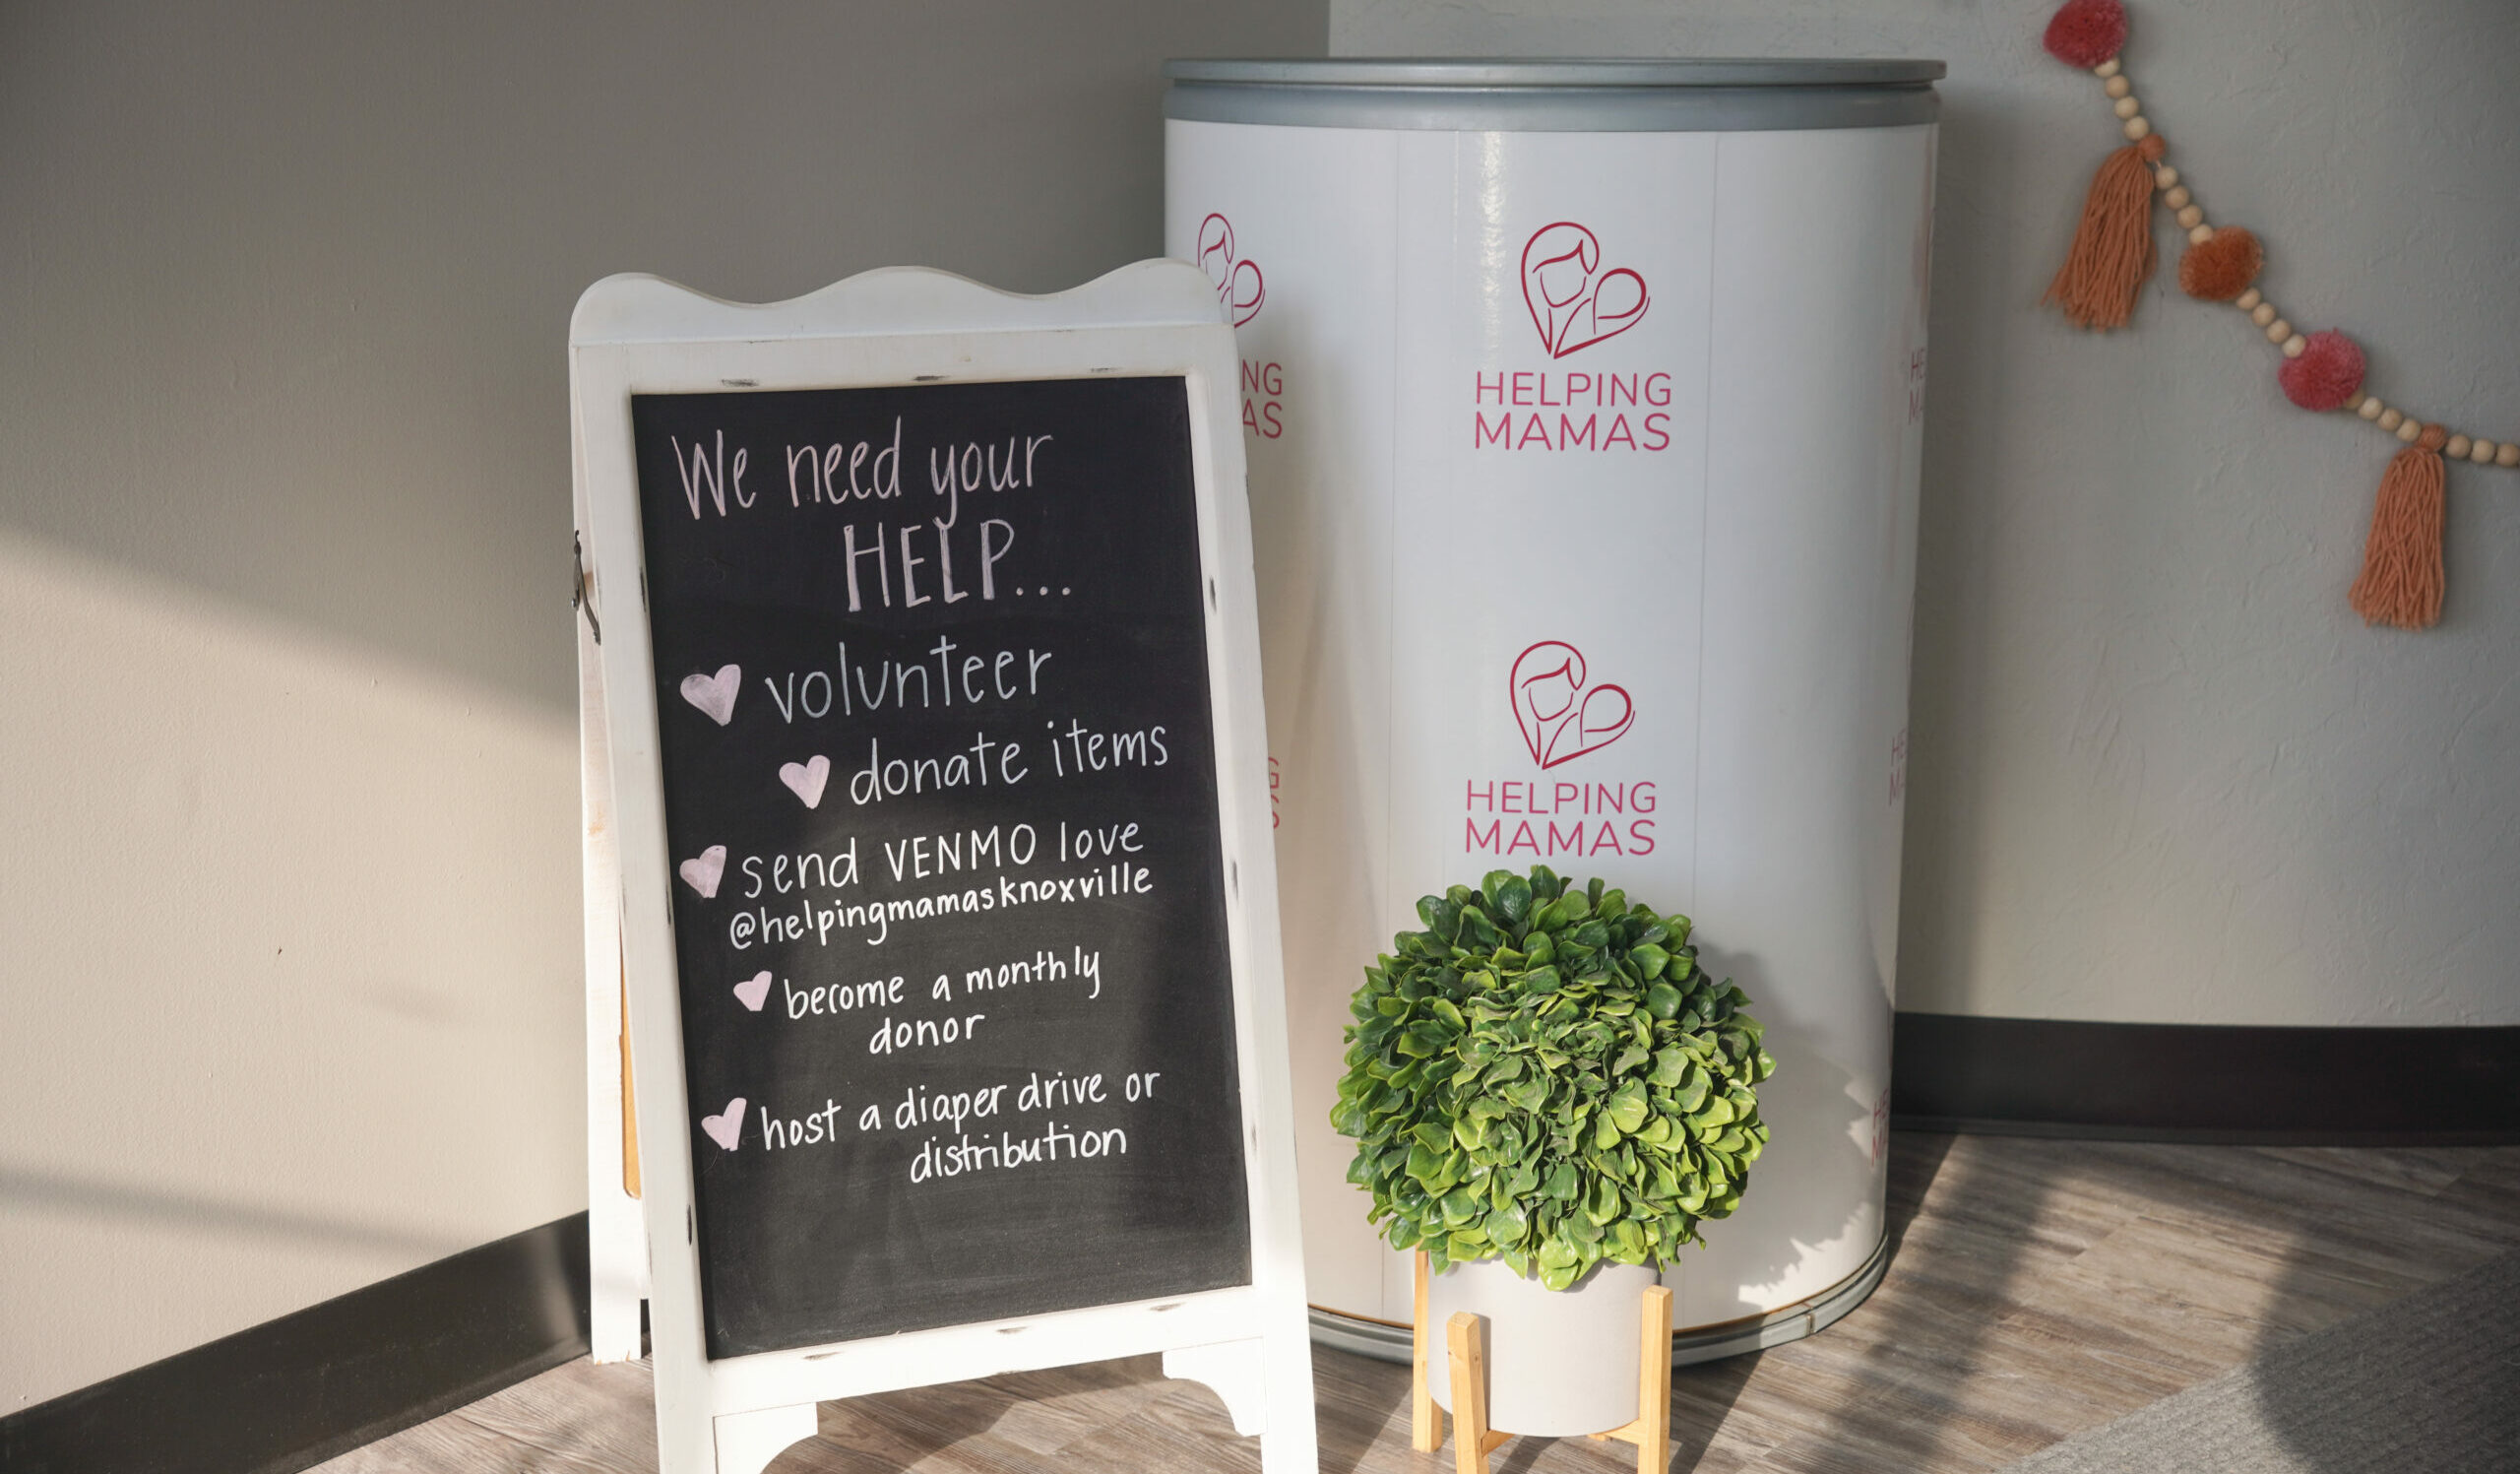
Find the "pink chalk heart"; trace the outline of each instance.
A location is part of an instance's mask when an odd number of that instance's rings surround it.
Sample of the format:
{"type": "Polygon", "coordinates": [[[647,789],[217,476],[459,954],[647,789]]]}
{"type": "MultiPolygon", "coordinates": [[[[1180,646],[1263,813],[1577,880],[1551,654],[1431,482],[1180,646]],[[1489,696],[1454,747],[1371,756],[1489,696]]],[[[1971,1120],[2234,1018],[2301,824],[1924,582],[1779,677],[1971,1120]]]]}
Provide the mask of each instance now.
{"type": "Polygon", "coordinates": [[[1624,332],[1641,321],[1651,303],[1643,276],[1625,267],[1605,270],[1601,245],[1592,230],[1571,221],[1544,225],[1528,239],[1522,259],[1522,287],[1527,305],[1543,343],[1553,358],[1560,358],[1624,332]]]}
{"type": "Polygon", "coordinates": [[[1608,683],[1588,684],[1588,671],[1583,653],[1565,642],[1544,641],[1529,647],[1517,658],[1508,680],[1515,717],[1534,760],[1545,770],[1617,741],[1634,721],[1633,703],[1623,687],[1608,683]]]}
{"type": "Polygon", "coordinates": [[[702,1117],[701,1123],[706,1133],[724,1150],[732,1151],[737,1148],[741,1134],[743,1115],[747,1103],[744,1097],[736,1097],[729,1101],[721,1115],[702,1117]]]}
{"type": "Polygon", "coordinates": [[[739,665],[729,664],[721,668],[715,675],[693,674],[682,679],[679,689],[684,699],[723,727],[729,723],[738,692],[741,673],[739,665]]]}
{"type": "Polygon", "coordinates": [[[719,888],[724,871],[727,851],[724,845],[713,845],[698,857],[681,863],[679,868],[680,877],[704,899],[714,898],[719,888]]]}
{"type": "Polygon", "coordinates": [[[732,991],[740,1002],[749,1010],[758,1012],[762,1009],[774,976],[766,969],[748,980],[735,984],[732,991]]]}
{"type": "Polygon", "coordinates": [[[781,767],[779,775],[782,782],[798,796],[808,808],[817,807],[830,774],[831,765],[827,756],[815,755],[804,764],[787,763],[781,767]]]}

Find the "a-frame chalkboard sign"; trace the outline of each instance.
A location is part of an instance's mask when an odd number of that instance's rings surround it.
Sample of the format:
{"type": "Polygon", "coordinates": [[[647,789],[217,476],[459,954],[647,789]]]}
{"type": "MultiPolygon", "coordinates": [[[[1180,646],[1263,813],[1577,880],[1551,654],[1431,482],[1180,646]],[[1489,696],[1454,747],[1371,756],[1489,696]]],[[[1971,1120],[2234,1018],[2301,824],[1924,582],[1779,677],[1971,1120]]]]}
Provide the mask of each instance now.
{"type": "Polygon", "coordinates": [[[647,277],[608,278],[581,298],[571,340],[587,672],[591,1046],[598,1355],[621,1353],[641,1277],[624,1252],[644,1243],[663,1474],[752,1474],[815,1429],[817,1401],[1053,1365],[1162,1351],[1167,1373],[1213,1384],[1273,1474],[1317,1467],[1292,1156],[1252,573],[1231,335],[1206,278],[1183,263],[1146,262],[1054,297],[1014,297],[934,271],[875,271],[785,304],[729,305],[647,277]],[[610,1052],[622,1012],[635,1070],[610,1052]]]}

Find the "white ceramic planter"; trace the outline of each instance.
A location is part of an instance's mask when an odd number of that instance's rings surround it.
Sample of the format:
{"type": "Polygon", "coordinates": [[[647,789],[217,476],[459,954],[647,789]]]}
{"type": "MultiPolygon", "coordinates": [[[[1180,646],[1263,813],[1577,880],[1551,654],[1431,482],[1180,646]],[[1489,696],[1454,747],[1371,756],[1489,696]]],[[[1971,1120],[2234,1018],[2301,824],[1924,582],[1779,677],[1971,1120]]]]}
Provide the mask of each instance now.
{"type": "Polygon", "coordinates": [[[1449,1415],[1454,1409],[1443,1331],[1454,1314],[1465,1311],[1485,1317],[1489,1427],[1519,1436],[1571,1437],[1621,1428],[1639,1416],[1642,1297],[1659,1280],[1653,1268],[1604,1263],[1569,1291],[1550,1292],[1536,1279],[1523,1278],[1497,1259],[1457,1264],[1428,1280],[1429,1327],[1437,1343],[1430,1357],[1428,1378],[1434,1399],[1449,1415]]]}

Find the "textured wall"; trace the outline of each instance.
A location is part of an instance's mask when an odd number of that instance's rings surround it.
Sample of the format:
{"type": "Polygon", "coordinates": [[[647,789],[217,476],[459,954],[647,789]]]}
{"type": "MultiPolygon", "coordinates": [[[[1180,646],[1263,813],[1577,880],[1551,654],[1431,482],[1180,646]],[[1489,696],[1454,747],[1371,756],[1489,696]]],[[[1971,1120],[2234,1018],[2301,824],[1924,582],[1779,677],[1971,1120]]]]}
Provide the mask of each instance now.
{"type": "Polygon", "coordinates": [[[609,271],[651,270],[732,298],[777,299],[874,265],[923,261],[1018,289],[1055,290],[1161,248],[1161,57],[1320,51],[1322,0],[854,3],[336,6],[0,4],[0,1414],[584,1205],[574,701],[563,565],[569,531],[565,329],[578,290],[609,271]]]}
{"type": "MultiPolygon", "coordinates": [[[[2127,334],[2087,338],[2036,304],[2069,237],[2092,169],[2117,138],[2098,84],[2039,49],[2049,0],[1333,0],[1336,54],[1920,55],[1946,59],[1900,970],[1902,1007],[1998,1016],[2299,1025],[2520,1023],[2520,472],[2452,471],[2445,624],[2422,637],[2365,629],[2346,607],[2379,473],[2397,444],[2355,418],[2294,411],[2273,382],[2277,357],[2236,312],[2190,302],[2158,277],[2127,334]]],[[[2297,323],[2344,328],[2372,352],[2371,387],[2389,400],[2498,439],[2520,437],[2520,301],[2508,261],[2520,218],[2519,9],[2502,0],[2135,0],[2127,64],[2138,94],[2216,221],[2250,225],[2270,242],[2265,288],[2297,323]]]]}

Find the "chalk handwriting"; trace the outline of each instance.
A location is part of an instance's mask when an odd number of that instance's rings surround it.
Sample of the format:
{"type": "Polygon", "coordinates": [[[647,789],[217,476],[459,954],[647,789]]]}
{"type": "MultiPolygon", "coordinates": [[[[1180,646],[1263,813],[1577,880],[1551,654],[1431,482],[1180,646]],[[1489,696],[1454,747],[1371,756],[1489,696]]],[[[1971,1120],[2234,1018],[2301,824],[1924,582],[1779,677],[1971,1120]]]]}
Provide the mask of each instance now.
{"type": "Polygon", "coordinates": [[[801,897],[790,910],[762,906],[738,910],[728,919],[728,944],[738,952],[759,944],[811,940],[828,947],[833,933],[862,932],[866,945],[879,946],[888,940],[893,923],[980,914],[1038,904],[1071,904],[1102,899],[1152,894],[1157,888],[1149,866],[1121,862],[1077,876],[1017,880],[1000,872],[993,884],[890,900],[825,906],[801,897]]]}
{"type": "Polygon", "coordinates": [[[776,1150],[811,1144],[834,1144],[840,1139],[835,1119],[843,1108],[838,1102],[827,1098],[825,1108],[800,1119],[782,1119],[774,1116],[766,1105],[759,1108],[766,1149],[776,1150]]]}
{"type": "Polygon", "coordinates": [[[1066,958],[1049,949],[1039,950],[1033,958],[969,969],[964,974],[964,993],[989,992],[1030,984],[1075,980],[1092,984],[1088,999],[1099,999],[1102,987],[1101,953],[1076,946],[1066,958]]]}
{"type": "Polygon", "coordinates": [[[793,725],[799,715],[816,721],[829,715],[837,698],[843,717],[912,709],[982,705],[1038,695],[1041,688],[1041,669],[1053,659],[1053,653],[1037,649],[995,651],[992,655],[959,654],[962,646],[942,636],[917,661],[906,662],[888,657],[852,661],[848,642],[839,642],[839,659],[835,671],[789,671],[782,676],[761,677],[784,721],[793,725]]]}
{"type": "Polygon", "coordinates": [[[701,497],[705,490],[719,517],[727,516],[729,491],[738,507],[747,508],[754,504],[755,496],[744,491],[740,483],[748,462],[748,450],[736,449],[730,472],[726,462],[724,430],[715,433],[715,454],[695,441],[686,458],[679,440],[668,436],[693,519],[701,517],[701,497]]]}

